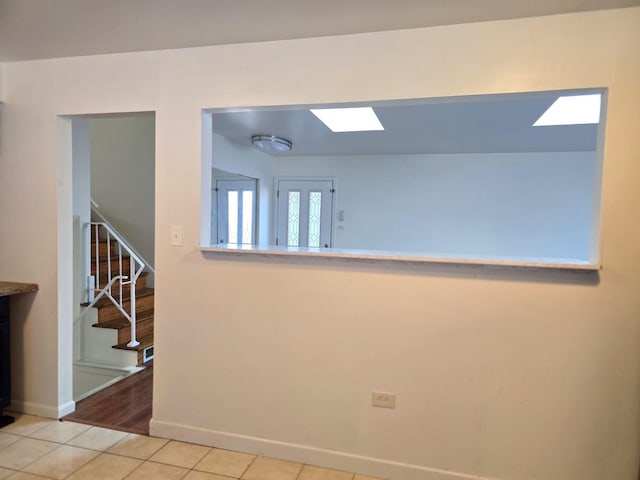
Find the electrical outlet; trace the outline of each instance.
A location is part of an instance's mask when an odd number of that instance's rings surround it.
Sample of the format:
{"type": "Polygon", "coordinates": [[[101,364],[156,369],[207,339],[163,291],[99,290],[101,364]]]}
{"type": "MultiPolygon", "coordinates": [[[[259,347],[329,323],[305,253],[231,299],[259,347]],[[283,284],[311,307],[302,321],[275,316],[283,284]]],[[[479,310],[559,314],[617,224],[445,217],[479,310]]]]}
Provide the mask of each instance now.
{"type": "Polygon", "coordinates": [[[372,392],[372,398],[371,402],[373,407],[380,407],[394,409],[395,407],[396,396],[395,393],[376,392],[372,392]]]}

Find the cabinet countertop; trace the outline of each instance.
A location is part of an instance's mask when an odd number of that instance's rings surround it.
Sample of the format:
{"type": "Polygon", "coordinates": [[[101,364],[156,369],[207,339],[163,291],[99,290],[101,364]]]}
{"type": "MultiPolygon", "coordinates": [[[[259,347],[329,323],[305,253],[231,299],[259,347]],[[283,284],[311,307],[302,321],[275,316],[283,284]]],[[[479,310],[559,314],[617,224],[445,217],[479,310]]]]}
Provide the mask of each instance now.
{"type": "Polygon", "coordinates": [[[25,283],[11,282],[0,281],[0,297],[19,294],[34,292],[38,291],[38,284],[25,283]]]}

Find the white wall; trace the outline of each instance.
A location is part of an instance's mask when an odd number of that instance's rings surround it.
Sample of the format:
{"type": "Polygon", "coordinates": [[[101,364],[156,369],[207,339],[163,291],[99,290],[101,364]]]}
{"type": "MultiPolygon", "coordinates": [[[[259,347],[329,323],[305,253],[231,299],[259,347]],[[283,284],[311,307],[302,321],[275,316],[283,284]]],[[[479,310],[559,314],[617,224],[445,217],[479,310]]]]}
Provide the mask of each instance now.
{"type": "Polygon", "coordinates": [[[456,256],[527,257],[589,260],[591,210],[594,184],[595,152],[563,152],[558,153],[377,156],[327,157],[288,157],[278,159],[274,164],[274,176],[334,176],[337,182],[336,211],[344,210],[344,222],[337,221],[334,246],[339,248],[423,252],[456,256]]]}
{"type": "Polygon", "coordinates": [[[154,379],[153,433],[360,471],[401,480],[456,478],[456,473],[503,479],[637,479],[640,447],[640,272],[638,208],[640,93],[640,8],[316,39],[3,64],[5,105],[0,132],[0,206],[17,214],[0,217],[0,278],[39,282],[40,290],[33,298],[14,301],[14,396],[27,411],[56,412],[66,399],[64,367],[70,344],[71,296],[66,287],[72,278],[70,241],[72,225],[70,156],[58,153],[57,114],[156,111],[156,356],[154,379]],[[513,269],[402,265],[205,255],[198,250],[200,235],[202,108],[337,102],[577,88],[609,87],[603,190],[603,269],[598,275],[513,269]],[[396,410],[371,409],[369,395],[374,388],[398,394],[396,410]],[[170,226],[184,225],[184,248],[169,246],[170,226]]]}
{"type": "Polygon", "coordinates": [[[91,155],[91,195],[99,206],[100,211],[110,223],[125,239],[153,268],[154,262],[155,184],[155,119],[153,114],[136,114],[138,115],[95,118],[89,120],[90,126],[89,130],[91,155]]]}

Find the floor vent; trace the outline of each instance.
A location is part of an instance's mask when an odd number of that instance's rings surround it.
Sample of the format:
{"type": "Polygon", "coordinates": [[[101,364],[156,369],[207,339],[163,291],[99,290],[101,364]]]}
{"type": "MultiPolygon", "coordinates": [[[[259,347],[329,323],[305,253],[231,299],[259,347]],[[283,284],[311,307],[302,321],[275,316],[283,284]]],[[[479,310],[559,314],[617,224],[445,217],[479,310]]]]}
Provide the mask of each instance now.
{"type": "Polygon", "coordinates": [[[143,363],[145,363],[150,360],[154,359],[154,347],[152,344],[151,346],[144,348],[143,353],[143,360],[142,358],[143,363]]]}

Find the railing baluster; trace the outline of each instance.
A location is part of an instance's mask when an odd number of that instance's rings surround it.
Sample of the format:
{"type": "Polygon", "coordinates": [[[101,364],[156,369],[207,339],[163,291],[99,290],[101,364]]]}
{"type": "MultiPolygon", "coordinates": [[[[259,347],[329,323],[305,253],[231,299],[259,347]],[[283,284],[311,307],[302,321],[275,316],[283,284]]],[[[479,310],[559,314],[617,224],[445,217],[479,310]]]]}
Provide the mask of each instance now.
{"type": "Polygon", "coordinates": [[[103,223],[93,221],[90,225],[94,227],[96,245],[95,250],[96,277],[97,286],[94,290],[100,291],[89,304],[88,308],[92,307],[102,296],[106,296],[119,310],[131,324],[131,340],[127,345],[134,348],[140,344],[136,337],[136,285],[137,279],[144,270],[145,265],[110,227],[103,223]],[[101,228],[105,231],[106,241],[107,280],[103,288],[101,285],[100,278],[100,258],[99,249],[100,243],[99,236],[101,228]],[[114,276],[112,270],[112,257],[111,244],[112,238],[117,242],[118,250],[118,275],[114,276]],[[130,304],[129,313],[124,307],[124,284],[128,284],[130,289],[130,304]],[[123,248],[129,256],[129,274],[127,277],[123,269],[123,248]],[[112,286],[115,281],[119,282],[117,300],[113,297],[112,286]]]}
{"type": "MultiPolygon", "coordinates": [[[[121,277],[123,276],[122,253],[122,247],[120,243],[118,243],[119,268],[119,276],[121,277]]],[[[123,285],[122,278],[120,278],[119,285],[119,300],[122,305],[123,302],[123,285]]]]}
{"type": "Polygon", "coordinates": [[[109,294],[112,295],[112,286],[111,281],[113,277],[112,273],[111,264],[111,236],[109,232],[107,231],[106,235],[107,241],[107,278],[109,282],[110,285],[109,290],[109,294]]]}
{"type": "Polygon", "coordinates": [[[96,248],[95,246],[96,254],[95,266],[96,278],[96,286],[99,291],[100,288],[100,281],[99,260],[100,256],[99,255],[99,249],[100,243],[98,237],[98,225],[95,225],[94,231],[96,248]]]}
{"type": "Polygon", "coordinates": [[[135,262],[130,256],[130,284],[129,282],[130,290],[130,294],[131,316],[130,320],[131,326],[131,340],[128,345],[130,347],[135,347],[141,344],[137,341],[136,334],[136,324],[137,320],[136,303],[136,293],[135,289],[136,283],[135,266],[135,262]]]}

